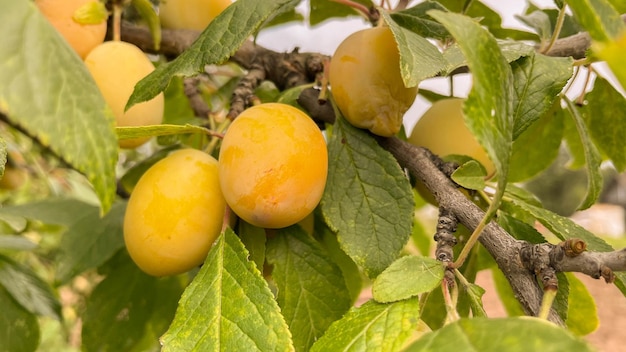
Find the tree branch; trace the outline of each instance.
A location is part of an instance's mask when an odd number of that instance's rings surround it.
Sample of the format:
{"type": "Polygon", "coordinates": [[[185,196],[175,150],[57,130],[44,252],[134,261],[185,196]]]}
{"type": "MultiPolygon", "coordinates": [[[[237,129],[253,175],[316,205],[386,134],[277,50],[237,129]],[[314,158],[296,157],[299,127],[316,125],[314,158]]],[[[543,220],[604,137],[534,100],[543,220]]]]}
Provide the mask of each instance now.
{"type": "MultiPolygon", "coordinates": [[[[423,148],[416,147],[395,137],[378,139],[381,146],[391,152],[402,167],[406,168],[414,176],[420,179],[436,198],[446,217],[452,216],[470,229],[476,228],[485,213],[460,192],[429,151],[423,148]]],[[[527,314],[536,316],[539,312],[543,293],[535,275],[537,267],[529,267],[525,256],[531,245],[526,242],[516,240],[493,221],[485,229],[480,237],[480,242],[490,253],[510,283],[517,299],[521,304],[527,314]]],[[[259,71],[259,75],[243,94],[239,93],[242,97],[255,87],[255,82],[265,79],[271,80],[281,89],[314,81],[317,75],[322,71],[324,56],[313,53],[297,53],[280,54],[246,41],[230,59],[251,72],[259,71]]],[[[624,269],[625,263],[626,251],[606,253],[584,253],[564,260],[553,248],[543,248],[551,259],[546,263],[541,262],[535,263],[561,271],[579,271],[595,277],[611,278],[606,270],[624,269]]],[[[192,44],[200,33],[192,31],[172,30],[163,29],[160,53],[169,56],[177,56],[192,44]]],[[[557,40],[547,55],[584,58],[591,42],[587,33],[581,33],[569,37],[557,40]]],[[[305,90],[298,100],[314,118],[327,122],[335,121],[331,106],[319,104],[315,90],[305,90]]],[[[154,52],[151,36],[146,28],[124,23],[122,27],[122,40],[131,42],[148,52],[154,52]]],[[[551,321],[563,325],[563,321],[553,309],[548,317],[551,321]]],[[[244,98],[243,105],[247,104],[244,98]]]]}

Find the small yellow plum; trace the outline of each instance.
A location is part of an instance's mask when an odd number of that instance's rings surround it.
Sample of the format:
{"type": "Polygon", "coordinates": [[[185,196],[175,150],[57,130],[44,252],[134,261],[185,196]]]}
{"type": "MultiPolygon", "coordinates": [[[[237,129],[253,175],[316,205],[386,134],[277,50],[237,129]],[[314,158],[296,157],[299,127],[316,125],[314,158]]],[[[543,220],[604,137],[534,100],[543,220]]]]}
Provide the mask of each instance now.
{"type": "MultiPolygon", "coordinates": [[[[140,126],[160,124],[163,120],[164,108],[164,97],[162,93],[148,101],[137,104],[124,112],[125,106],[137,83],[154,70],[154,65],[140,49],[132,44],[119,41],[109,41],[100,45],[90,52],[85,59],[85,63],[106,101],[113,111],[117,126],[140,126]]],[[[137,138],[135,139],[119,140],[120,148],[135,148],[145,143],[150,138],[137,138]]]]}
{"type": "Polygon", "coordinates": [[[239,115],[229,127],[222,142],[219,158],[219,174],[221,187],[227,203],[235,213],[249,223],[259,227],[270,228],[283,228],[299,222],[312,212],[321,199],[326,182],[328,167],[328,158],[326,142],[320,130],[310,117],[300,110],[289,105],[278,103],[266,103],[249,108],[239,115]]]}
{"type": "Polygon", "coordinates": [[[212,20],[231,4],[231,0],[161,0],[159,14],[163,27],[174,29],[204,30],[212,20]]]}
{"type": "Polygon", "coordinates": [[[107,29],[107,15],[103,5],[96,0],[36,0],[35,3],[41,12],[79,55],[83,60],[90,51],[104,41],[107,29]],[[80,23],[75,17],[77,11],[87,8],[91,5],[93,9],[101,8],[103,12],[94,14],[95,18],[89,23],[80,23]]]}
{"type": "Polygon", "coordinates": [[[400,71],[400,58],[398,49],[391,30],[387,27],[377,27],[357,31],[346,38],[338,47],[332,57],[329,70],[329,80],[333,100],[346,119],[353,125],[360,128],[368,129],[374,134],[388,137],[396,134],[402,126],[404,114],[414,102],[417,94],[417,87],[407,88],[404,84],[400,71]]]}
{"type": "Polygon", "coordinates": [[[125,213],[123,229],[126,247],[133,261],[145,272],[154,276],[166,276],[185,272],[197,266],[203,262],[212,245],[221,232],[226,205],[220,188],[218,176],[218,163],[213,157],[201,151],[193,149],[184,149],[172,153],[155,164],[142,175],[132,192],[125,213]]]}
{"type": "Polygon", "coordinates": [[[411,144],[428,148],[429,150],[443,158],[452,155],[463,155],[471,157],[481,163],[485,168],[488,175],[492,175],[495,171],[495,167],[484,149],[472,134],[466,125],[462,108],[464,100],[457,98],[450,98],[437,101],[422,115],[415,125],[408,140],[411,144]]]}

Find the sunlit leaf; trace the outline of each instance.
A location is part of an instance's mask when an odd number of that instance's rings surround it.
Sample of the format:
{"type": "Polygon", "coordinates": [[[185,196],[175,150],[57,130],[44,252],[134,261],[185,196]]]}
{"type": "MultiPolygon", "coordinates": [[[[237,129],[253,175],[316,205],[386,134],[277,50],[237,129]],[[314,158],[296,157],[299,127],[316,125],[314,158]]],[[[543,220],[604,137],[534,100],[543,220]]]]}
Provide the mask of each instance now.
{"type": "Polygon", "coordinates": [[[601,42],[606,42],[619,36],[623,32],[625,27],[620,15],[611,4],[608,0],[568,0],[567,3],[578,21],[588,32],[593,40],[601,42]]]}
{"type": "Polygon", "coordinates": [[[409,181],[391,154],[381,148],[369,134],[352,126],[342,118],[338,118],[333,129],[333,134],[329,142],[329,167],[327,184],[322,200],[322,210],[327,223],[336,233],[341,247],[359,266],[363,267],[370,277],[375,277],[396,259],[410,236],[413,216],[413,198],[409,181]]]}
{"type": "Polygon", "coordinates": [[[515,102],[514,111],[515,115],[513,137],[515,141],[524,131],[548,111],[558,99],[558,95],[572,75],[572,64],[573,60],[570,58],[559,58],[549,57],[539,54],[535,54],[519,59],[511,64],[514,77],[515,94],[516,98],[515,102]]]}
{"type": "Polygon", "coordinates": [[[624,142],[626,139],[626,100],[623,95],[613,88],[608,81],[600,77],[596,77],[594,84],[593,91],[587,95],[588,104],[584,107],[582,111],[591,136],[596,145],[613,163],[619,172],[626,170],[626,155],[624,147],[624,142]]]}
{"type": "Polygon", "coordinates": [[[596,146],[591,139],[589,131],[578,108],[570,100],[565,99],[568,110],[573,119],[581,141],[585,158],[585,164],[587,172],[587,193],[585,198],[582,203],[578,208],[580,210],[587,209],[597,201],[600,195],[603,185],[603,176],[600,170],[601,162],[602,162],[600,154],[596,146]]]}
{"type": "Polygon", "coordinates": [[[231,229],[227,229],[219,238],[210,251],[204,264],[192,282],[183,293],[173,322],[166,334],[162,337],[163,351],[217,351],[224,350],[247,351],[293,351],[290,333],[278,306],[267,284],[254,264],[247,259],[248,252],[231,229]]]}
{"type": "Polygon", "coordinates": [[[113,130],[114,117],[88,71],[80,58],[30,1],[5,1],[0,16],[0,31],[12,34],[0,36],[0,90],[0,111],[10,123],[18,127],[77,170],[84,174],[92,184],[101,202],[102,212],[108,211],[115,197],[115,168],[119,146],[113,130]]]}
{"type": "Polygon", "coordinates": [[[340,269],[316,241],[296,225],[279,231],[267,242],[267,261],[273,265],[272,277],[278,289],[277,299],[283,315],[292,333],[293,340],[296,351],[307,351],[314,342],[321,337],[331,323],[341,318],[351,305],[350,295],[340,269]]]}
{"type": "Polygon", "coordinates": [[[446,29],[427,14],[428,11],[435,9],[444,11],[446,10],[440,3],[428,0],[427,0],[401,11],[395,11],[390,14],[391,18],[399,25],[420,35],[427,38],[444,39],[450,36],[446,29]]]}
{"type": "Polygon", "coordinates": [[[324,336],[317,341],[311,348],[311,352],[342,351],[398,351],[420,323],[419,316],[419,298],[412,299],[386,304],[370,301],[357,308],[353,308],[340,320],[332,324],[324,336]]]}
{"type": "Polygon", "coordinates": [[[413,32],[402,27],[396,23],[388,13],[383,11],[382,13],[383,17],[389,26],[398,45],[400,56],[400,70],[404,83],[406,87],[413,87],[419,84],[423,80],[427,78],[433,77],[444,69],[444,63],[443,56],[439,50],[425,38],[413,32]]]}
{"type": "Polygon", "coordinates": [[[571,273],[566,273],[569,285],[568,313],[565,322],[569,330],[575,334],[581,336],[589,334],[596,330],[600,324],[595,301],[582,281],[571,273]]]}
{"type": "Polygon", "coordinates": [[[407,256],[397,260],[393,263],[379,275],[373,283],[372,290],[373,296],[376,301],[383,303],[393,302],[413,297],[425,292],[429,292],[439,285],[443,279],[444,269],[443,263],[432,258],[417,256],[407,256]]]}
{"type": "Polygon", "coordinates": [[[417,341],[408,347],[405,351],[410,352],[420,352],[435,351],[439,352],[466,351],[495,351],[520,352],[530,350],[548,352],[575,351],[592,351],[590,346],[564,329],[544,320],[528,317],[490,319],[484,318],[463,319],[447,325],[441,329],[424,335],[417,341]]]}

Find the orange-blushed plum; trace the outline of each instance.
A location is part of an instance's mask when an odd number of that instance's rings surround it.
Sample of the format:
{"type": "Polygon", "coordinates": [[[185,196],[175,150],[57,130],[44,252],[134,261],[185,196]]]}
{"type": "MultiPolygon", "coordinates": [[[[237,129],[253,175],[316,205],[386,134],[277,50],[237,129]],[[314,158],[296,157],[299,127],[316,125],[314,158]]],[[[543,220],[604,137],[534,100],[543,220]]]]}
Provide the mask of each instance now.
{"type": "Polygon", "coordinates": [[[205,259],[212,245],[221,232],[226,205],[219,185],[217,160],[204,152],[194,149],[183,149],[174,152],[155,164],[142,175],[132,192],[126,209],[123,228],[126,247],[133,261],[145,272],[154,276],[166,276],[185,272],[201,264],[205,259]]]}
{"type": "MultiPolygon", "coordinates": [[[[154,70],[154,66],[145,54],[135,45],[120,41],[108,41],[93,49],[85,59],[85,64],[92,75],[107,103],[111,108],[115,116],[117,126],[135,126],[156,125],[162,123],[164,111],[164,96],[162,92],[150,100],[134,105],[128,111],[123,110],[137,83],[154,70]]],[[[135,148],[147,142],[150,138],[121,139],[119,145],[123,148],[135,148]]]]}
{"type": "Polygon", "coordinates": [[[41,12],[79,55],[83,60],[89,52],[104,41],[107,29],[107,15],[103,5],[96,0],[36,0],[35,3],[41,12]],[[91,20],[86,23],[82,23],[76,19],[76,15],[81,12],[84,13],[88,11],[92,11],[91,20]]]}
{"type": "Polygon", "coordinates": [[[401,128],[404,115],[413,103],[418,91],[417,87],[407,88],[404,84],[400,71],[400,58],[398,49],[391,30],[387,27],[377,27],[357,31],[341,42],[332,57],[329,70],[329,79],[333,100],[348,122],[357,127],[370,130],[374,134],[388,137],[396,134],[401,128]]]}
{"type": "MultiPolygon", "coordinates": [[[[463,108],[464,99],[458,98],[449,98],[437,101],[424,113],[416,123],[408,139],[411,144],[427,148],[434,153],[443,158],[453,155],[461,155],[468,156],[479,162],[485,167],[487,175],[491,176],[495,171],[495,166],[484,149],[470,131],[464,120],[463,108]]],[[[434,199],[421,182],[417,181],[415,187],[423,198],[433,205],[437,205],[434,199]]]]}
{"type": "Polygon", "coordinates": [[[226,132],[222,142],[219,158],[219,175],[222,191],[229,206],[237,215],[249,223],[262,228],[283,228],[297,223],[310,214],[320,201],[326,182],[328,167],[328,156],[326,143],[322,133],[310,117],[300,110],[289,105],[278,103],[265,103],[248,108],[235,119],[226,132]]]}
{"type": "Polygon", "coordinates": [[[162,25],[166,28],[176,29],[203,30],[208,24],[231,4],[231,0],[161,0],[159,10],[159,14],[162,25]]]}

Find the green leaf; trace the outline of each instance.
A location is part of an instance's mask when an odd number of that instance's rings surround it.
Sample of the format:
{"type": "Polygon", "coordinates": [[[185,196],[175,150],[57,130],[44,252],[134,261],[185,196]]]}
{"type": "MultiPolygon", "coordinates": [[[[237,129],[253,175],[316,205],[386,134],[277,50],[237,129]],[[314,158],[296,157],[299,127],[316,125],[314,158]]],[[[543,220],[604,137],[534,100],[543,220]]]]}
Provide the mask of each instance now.
{"type": "Polygon", "coordinates": [[[0,255],[0,283],[13,298],[27,310],[34,314],[52,317],[61,320],[61,306],[49,285],[27,267],[16,262],[7,257],[0,255]]]}
{"type": "Polygon", "coordinates": [[[470,161],[463,163],[460,167],[455,170],[451,176],[455,183],[465,188],[470,189],[480,190],[484,189],[485,185],[485,181],[486,171],[484,167],[478,162],[474,160],[470,160],[470,161]]]}
{"type": "Polygon", "coordinates": [[[89,269],[98,267],[109,259],[120,249],[124,247],[123,230],[123,223],[126,206],[126,202],[113,204],[110,212],[103,217],[99,216],[96,208],[82,216],[77,216],[74,222],[62,236],[58,255],[56,259],[59,264],[56,274],[56,280],[60,283],[65,283],[75,276],[89,269]]]}
{"type": "Polygon", "coordinates": [[[483,1],[473,1],[469,2],[454,0],[439,0],[438,2],[450,11],[463,14],[479,21],[480,25],[485,27],[497,38],[520,40],[531,40],[536,41],[537,37],[535,34],[523,31],[512,29],[502,27],[502,19],[499,13],[490,8],[483,1]]]}
{"type": "Polygon", "coordinates": [[[2,307],[2,314],[0,314],[0,340],[2,343],[0,346],[0,351],[5,352],[36,352],[40,337],[39,326],[36,316],[25,309],[15,301],[2,285],[0,285],[0,307],[2,307]]]}
{"type": "Polygon", "coordinates": [[[586,242],[588,250],[604,252],[613,250],[613,248],[603,240],[577,224],[567,217],[561,216],[548,210],[517,200],[512,200],[512,204],[536,218],[536,219],[557,237],[562,240],[573,238],[579,238],[586,242]]]}
{"type": "Polygon", "coordinates": [[[15,125],[77,170],[84,174],[92,184],[101,203],[102,212],[108,211],[115,198],[115,168],[118,151],[118,144],[113,130],[114,118],[87,69],[79,57],[30,1],[6,1],[0,15],[0,31],[11,35],[0,36],[0,45],[3,49],[0,53],[0,113],[5,115],[10,123],[15,125]]]}
{"type": "Polygon", "coordinates": [[[131,194],[136,184],[143,174],[152,166],[157,162],[162,159],[166,157],[169,153],[179,148],[179,145],[172,145],[159,150],[154,152],[148,157],[142,160],[136,164],[131,167],[120,179],[118,183],[127,193],[127,194],[131,194]]]}
{"type": "MultiPolygon", "coordinates": [[[[533,47],[522,42],[513,41],[499,40],[498,45],[504,58],[510,63],[526,56],[532,55],[535,51],[533,47]]],[[[442,75],[448,75],[458,68],[469,65],[468,64],[467,60],[457,42],[447,48],[443,53],[444,58],[446,61],[446,67],[442,73],[442,75]]],[[[445,96],[442,98],[449,98],[449,96],[445,96]]],[[[422,92],[420,89],[420,95],[422,92]]]]}
{"type": "MultiPolygon", "coordinates": [[[[505,212],[501,212],[498,216],[497,221],[500,226],[512,236],[516,239],[526,241],[535,244],[546,242],[546,241],[542,234],[537,231],[534,227],[528,224],[505,212]]],[[[533,220],[534,223],[534,217],[533,220]]]]}
{"type": "Polygon", "coordinates": [[[33,242],[27,238],[19,235],[4,235],[0,234],[0,250],[10,249],[11,250],[32,250],[37,248],[37,244],[33,242]]]}
{"type": "Polygon", "coordinates": [[[231,229],[227,229],[219,238],[210,251],[204,264],[192,282],[184,292],[179,304],[174,321],[167,332],[161,339],[164,352],[173,351],[212,351],[225,350],[248,351],[293,351],[291,335],[269,288],[254,263],[247,261],[248,252],[231,229]]]}
{"type": "Polygon", "coordinates": [[[144,137],[161,136],[193,133],[211,135],[212,131],[207,128],[188,124],[184,125],[178,125],[162,124],[160,125],[132,126],[130,127],[116,127],[116,132],[120,140],[144,137]]]}
{"type": "Polygon", "coordinates": [[[351,305],[351,300],[341,271],[319,244],[315,241],[298,226],[293,226],[277,231],[276,235],[267,242],[267,260],[273,267],[272,276],[278,289],[277,300],[283,314],[291,332],[296,351],[308,351],[311,345],[322,336],[331,323],[341,318],[351,305]]]}
{"type": "Polygon", "coordinates": [[[495,39],[489,33],[470,18],[462,15],[432,10],[428,13],[443,24],[450,32],[457,41],[461,50],[468,61],[468,66],[472,75],[472,88],[463,108],[467,126],[487,152],[490,158],[494,162],[498,175],[498,185],[490,210],[498,207],[506,186],[508,174],[508,169],[512,146],[514,121],[513,110],[514,92],[513,87],[514,81],[511,68],[502,54],[495,39]]]}
{"type": "Polygon", "coordinates": [[[246,222],[242,219],[238,219],[237,234],[239,235],[240,239],[250,254],[249,259],[255,263],[259,271],[263,273],[266,256],[266,236],[265,229],[257,227],[246,222]]]}
{"type": "Polygon", "coordinates": [[[578,208],[580,210],[587,209],[597,201],[601,193],[603,182],[603,177],[600,168],[602,160],[599,152],[593,143],[589,134],[589,131],[577,107],[568,99],[564,99],[567,107],[573,119],[581,141],[585,158],[587,174],[587,193],[585,198],[582,203],[578,208]]]}
{"type": "Polygon", "coordinates": [[[2,138],[0,138],[0,178],[4,177],[4,173],[7,161],[7,146],[6,141],[2,138]]]}
{"type": "Polygon", "coordinates": [[[600,77],[596,77],[593,89],[587,96],[588,103],[582,110],[590,134],[597,147],[611,160],[618,171],[623,172],[626,168],[626,154],[624,151],[624,140],[626,140],[626,101],[622,95],[610,85],[608,81],[600,77]]]}
{"type": "Polygon", "coordinates": [[[396,259],[410,236],[413,216],[413,198],[410,183],[392,155],[380,147],[376,141],[367,133],[350,125],[340,116],[334,125],[333,133],[328,146],[330,159],[327,183],[321,203],[323,214],[328,225],[337,235],[341,247],[359,266],[363,267],[369,277],[375,277],[396,259]]]}
{"type": "Polygon", "coordinates": [[[614,75],[617,79],[622,88],[626,86],[626,68],[622,63],[623,54],[626,49],[626,33],[612,41],[602,43],[598,42],[592,43],[592,56],[597,57],[606,62],[614,75]]]}
{"type": "Polygon", "coordinates": [[[526,316],[525,312],[521,304],[515,297],[515,293],[511,287],[509,282],[503,273],[499,268],[492,268],[491,271],[494,284],[499,298],[508,316],[526,316]]]}
{"type": "Polygon", "coordinates": [[[564,139],[566,143],[567,149],[571,158],[566,165],[569,169],[577,170],[585,166],[585,154],[582,142],[577,129],[576,124],[569,109],[563,109],[563,114],[565,114],[564,122],[564,139]]]}
{"type": "Polygon", "coordinates": [[[567,2],[574,15],[583,28],[587,30],[591,37],[594,41],[605,42],[618,37],[623,31],[625,27],[620,15],[612,6],[608,0],[568,0],[567,2]]]}
{"type": "Polygon", "coordinates": [[[524,181],[536,175],[550,166],[558,156],[564,131],[563,114],[563,110],[560,106],[560,102],[558,99],[549,111],[541,116],[535,122],[522,132],[520,136],[513,142],[512,153],[510,163],[510,171],[509,182],[515,182],[524,181]]]}
{"type": "Polygon", "coordinates": [[[515,18],[516,18],[526,25],[534,29],[537,34],[542,42],[546,41],[550,39],[552,35],[552,25],[550,21],[548,14],[542,11],[537,10],[525,15],[516,15],[515,18]]]}
{"type": "Polygon", "coordinates": [[[417,256],[406,256],[399,259],[393,263],[379,275],[373,283],[372,289],[373,297],[377,302],[386,303],[407,299],[432,290],[441,284],[441,280],[443,279],[444,269],[443,263],[432,258],[417,256]]]}
{"type": "Polygon", "coordinates": [[[571,273],[565,273],[569,284],[568,315],[565,323],[570,331],[579,336],[583,336],[591,333],[597,329],[599,325],[599,321],[595,301],[587,289],[583,282],[571,273]]]}
{"type": "Polygon", "coordinates": [[[149,100],[166,89],[171,79],[176,76],[190,76],[202,72],[206,65],[221,63],[227,59],[267,20],[276,14],[293,8],[299,2],[294,0],[267,0],[263,1],[251,0],[238,0],[228,7],[213,20],[189,48],[169,64],[161,65],[137,84],[126,106],[127,109],[138,103],[149,100]]]}
{"type": "Polygon", "coordinates": [[[148,0],[132,0],[132,5],[137,11],[150,30],[152,36],[152,40],[154,44],[154,49],[158,51],[160,47],[161,39],[161,27],[160,20],[159,16],[151,2],[148,0]]]}
{"type": "MultiPolygon", "coordinates": [[[[310,14],[309,19],[309,23],[312,27],[324,21],[331,18],[354,16],[359,16],[359,12],[353,8],[336,2],[324,0],[309,0],[309,6],[310,14]]],[[[369,8],[373,7],[372,1],[368,0],[355,0],[355,2],[364,5],[369,8]]]]}
{"type": "Polygon", "coordinates": [[[100,2],[88,2],[80,6],[72,15],[72,20],[80,24],[99,24],[105,22],[109,16],[109,14],[104,4],[100,2]]]}
{"type": "Polygon", "coordinates": [[[311,352],[342,351],[398,351],[420,323],[419,316],[419,298],[413,298],[407,300],[386,304],[370,301],[357,308],[353,308],[340,320],[332,324],[325,334],[311,347],[311,352]]]}
{"type": "Polygon", "coordinates": [[[469,302],[472,312],[472,317],[488,317],[484,309],[482,302],[482,297],[486,291],[485,289],[475,284],[468,282],[466,286],[464,285],[465,292],[469,298],[469,302]]]}
{"type": "Polygon", "coordinates": [[[514,125],[513,138],[516,139],[530,126],[548,111],[559,100],[558,95],[572,75],[572,58],[561,58],[549,57],[539,54],[534,54],[529,56],[522,58],[511,64],[514,77],[514,85],[516,99],[514,109],[514,125]]]}
{"type": "Polygon", "coordinates": [[[347,288],[350,293],[351,302],[354,303],[360,295],[363,288],[363,277],[358,267],[354,262],[340,247],[337,237],[323,221],[320,216],[319,220],[316,216],[316,229],[319,233],[320,241],[327,253],[334,262],[341,270],[347,288]]]}
{"type": "Polygon", "coordinates": [[[445,68],[443,56],[437,48],[426,39],[417,34],[398,25],[386,11],[380,11],[390,28],[397,43],[400,54],[400,70],[403,81],[406,87],[416,87],[423,79],[434,77],[445,68]]]}
{"type": "Polygon", "coordinates": [[[414,6],[404,10],[390,13],[390,16],[398,25],[414,32],[425,38],[432,38],[441,40],[449,37],[450,35],[444,27],[426,13],[430,10],[438,10],[447,11],[440,3],[428,0],[416,4],[415,6],[414,6]]]}
{"type": "Polygon", "coordinates": [[[409,352],[418,351],[422,352],[433,351],[442,352],[455,351],[470,351],[493,352],[497,351],[520,352],[529,350],[547,352],[576,351],[594,351],[584,341],[580,340],[564,329],[544,320],[528,317],[490,319],[484,318],[463,319],[447,325],[441,329],[424,335],[404,351],[409,352]]]}
{"type": "Polygon", "coordinates": [[[46,224],[52,224],[68,226],[72,224],[79,218],[98,209],[94,206],[75,199],[49,198],[44,200],[25,204],[0,208],[0,216],[4,217],[11,216],[18,216],[22,218],[41,221],[46,224]]]}
{"type": "Polygon", "coordinates": [[[83,317],[82,341],[84,349],[88,351],[128,351],[140,344],[151,322],[153,317],[157,317],[154,322],[160,325],[157,329],[158,334],[163,333],[174,315],[176,304],[183,290],[182,281],[174,277],[159,279],[143,273],[124,252],[120,263],[109,273],[107,277],[96,286],[86,302],[86,307],[83,317]],[[166,324],[159,323],[166,319],[166,324]]]}

